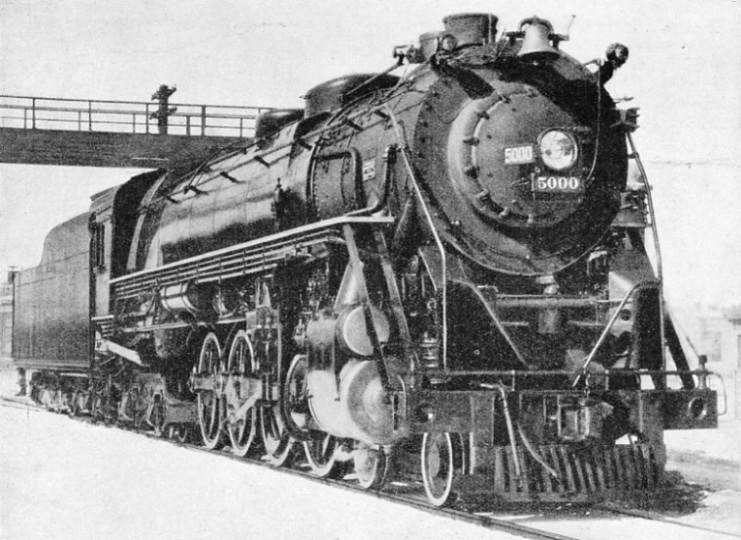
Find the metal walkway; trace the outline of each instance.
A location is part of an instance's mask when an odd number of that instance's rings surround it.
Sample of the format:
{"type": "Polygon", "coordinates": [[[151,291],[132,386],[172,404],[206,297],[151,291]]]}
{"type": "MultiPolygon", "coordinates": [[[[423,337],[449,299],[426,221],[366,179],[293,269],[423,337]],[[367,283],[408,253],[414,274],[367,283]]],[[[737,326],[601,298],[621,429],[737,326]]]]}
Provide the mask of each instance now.
{"type": "Polygon", "coordinates": [[[170,103],[174,110],[167,118],[167,134],[160,134],[156,114],[159,105],[154,102],[67,99],[6,95],[0,95],[0,163],[150,168],[174,166],[176,162],[201,160],[221,146],[253,137],[256,119],[266,108],[170,103]]]}

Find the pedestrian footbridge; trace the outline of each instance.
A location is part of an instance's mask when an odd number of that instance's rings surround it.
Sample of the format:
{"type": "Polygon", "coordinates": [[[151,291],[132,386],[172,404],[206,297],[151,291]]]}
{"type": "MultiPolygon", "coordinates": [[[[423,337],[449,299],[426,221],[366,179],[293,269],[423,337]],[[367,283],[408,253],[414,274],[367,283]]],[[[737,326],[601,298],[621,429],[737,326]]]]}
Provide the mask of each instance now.
{"type": "Polygon", "coordinates": [[[217,148],[241,141],[249,142],[253,136],[257,117],[270,108],[169,103],[167,115],[158,114],[158,103],[74,99],[5,95],[0,95],[0,163],[141,168],[178,168],[204,159],[217,148]]]}

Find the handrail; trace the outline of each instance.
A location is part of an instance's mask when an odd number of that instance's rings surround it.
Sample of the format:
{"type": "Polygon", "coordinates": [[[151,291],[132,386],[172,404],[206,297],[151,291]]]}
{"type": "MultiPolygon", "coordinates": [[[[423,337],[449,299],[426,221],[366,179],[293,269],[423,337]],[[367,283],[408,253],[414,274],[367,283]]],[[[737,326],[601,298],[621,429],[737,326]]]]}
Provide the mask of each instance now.
{"type": "Polygon", "coordinates": [[[430,211],[426,203],[409,156],[409,151],[404,131],[390,106],[387,103],[382,106],[391,120],[409,178],[415,193],[417,199],[420,204],[441,258],[441,263],[442,281],[441,285],[442,307],[442,349],[443,369],[447,372],[447,347],[448,343],[447,328],[447,261],[445,248],[436,227],[430,211]]]}
{"type": "Polygon", "coordinates": [[[572,385],[574,388],[577,387],[583,377],[587,374],[587,370],[594,358],[598,350],[611,330],[614,324],[617,320],[624,307],[635,291],[640,287],[647,284],[643,282],[639,282],[632,287],[624,297],[619,305],[616,309],[590,353],[585,359],[579,371],[579,374],[574,381],[572,385]]]}
{"type": "Polygon", "coordinates": [[[646,194],[646,199],[651,220],[650,226],[651,228],[656,267],[656,273],[659,284],[659,303],[661,353],[662,366],[666,368],[666,345],[665,322],[664,290],[663,275],[663,264],[658,232],[656,214],[651,189],[646,172],[640,159],[640,156],[634,142],[630,131],[626,131],[626,137],[630,152],[629,157],[635,160],[639,170],[646,194]]]}
{"type": "MultiPolygon", "coordinates": [[[[147,104],[154,105],[153,101],[110,100],[94,99],[95,100],[80,98],[59,98],[49,97],[27,96],[4,94],[0,94],[0,99],[6,98],[17,99],[31,99],[51,101],[72,102],[85,102],[117,104],[147,104]]],[[[272,107],[256,106],[222,105],[206,105],[209,107],[219,108],[240,109],[250,108],[257,109],[272,109],[272,107]]],[[[178,103],[170,102],[170,106],[177,106],[200,107],[205,104],[185,103],[178,103]]]]}
{"type": "MultiPolygon", "coordinates": [[[[73,131],[93,131],[147,134],[158,132],[157,121],[151,116],[158,108],[158,103],[114,100],[98,100],[10,95],[0,95],[0,127],[27,129],[53,129],[73,131]],[[120,126],[129,126],[125,130],[120,126]]],[[[170,103],[176,110],[168,115],[168,133],[172,135],[203,136],[253,137],[257,117],[272,108],[259,106],[212,105],[185,103],[170,103]]]]}

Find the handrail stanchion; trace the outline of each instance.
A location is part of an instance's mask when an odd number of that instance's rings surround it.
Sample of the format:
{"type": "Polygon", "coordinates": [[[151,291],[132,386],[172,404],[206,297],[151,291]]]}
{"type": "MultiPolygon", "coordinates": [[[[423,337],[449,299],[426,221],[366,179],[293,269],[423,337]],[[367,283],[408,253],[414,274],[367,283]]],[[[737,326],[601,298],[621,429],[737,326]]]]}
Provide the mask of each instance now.
{"type": "MultiPolygon", "coordinates": [[[[10,121],[25,129],[61,129],[94,132],[96,123],[101,131],[117,132],[131,130],[135,133],[139,133],[139,115],[145,114],[144,125],[141,133],[153,134],[150,125],[152,108],[151,103],[145,102],[59,98],[7,95],[2,94],[0,98],[0,122],[8,126],[10,121]],[[16,116],[6,115],[5,109],[17,111],[16,116]],[[22,101],[5,103],[6,99],[22,101]],[[93,118],[95,114],[100,115],[98,119],[93,118]]],[[[219,136],[244,138],[252,136],[256,119],[262,113],[272,109],[258,106],[213,106],[202,104],[179,104],[182,112],[178,113],[173,111],[172,116],[185,117],[183,124],[172,124],[190,136],[209,136],[207,129],[211,128],[210,136],[219,136]],[[212,107],[215,111],[209,112],[207,107],[212,107]],[[213,121],[209,127],[209,115],[213,121]],[[200,120],[200,130],[196,125],[200,120]]]]}

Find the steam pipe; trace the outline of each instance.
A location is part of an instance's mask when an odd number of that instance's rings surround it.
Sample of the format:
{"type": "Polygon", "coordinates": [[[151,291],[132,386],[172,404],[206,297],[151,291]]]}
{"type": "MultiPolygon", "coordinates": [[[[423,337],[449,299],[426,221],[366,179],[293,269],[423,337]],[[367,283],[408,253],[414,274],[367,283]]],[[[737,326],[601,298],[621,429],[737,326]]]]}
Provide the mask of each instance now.
{"type": "Polygon", "coordinates": [[[507,401],[506,391],[503,385],[499,384],[495,385],[495,387],[499,392],[502,398],[503,408],[509,439],[511,444],[517,482],[521,482],[521,468],[517,451],[516,438],[512,421],[507,401]]]}

